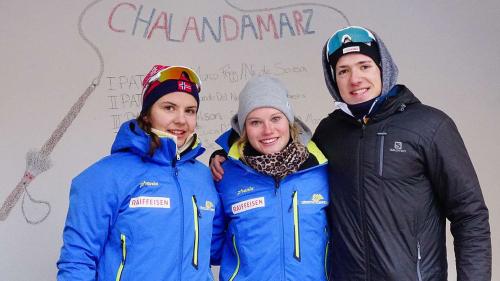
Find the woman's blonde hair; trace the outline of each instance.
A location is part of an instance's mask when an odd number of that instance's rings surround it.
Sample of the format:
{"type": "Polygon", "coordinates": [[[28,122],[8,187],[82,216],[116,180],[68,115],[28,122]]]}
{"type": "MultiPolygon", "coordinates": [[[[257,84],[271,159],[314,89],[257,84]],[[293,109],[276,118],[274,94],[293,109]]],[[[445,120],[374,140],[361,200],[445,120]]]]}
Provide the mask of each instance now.
{"type": "MultiPolygon", "coordinates": [[[[244,149],[247,144],[249,144],[248,135],[247,137],[245,126],[242,133],[240,137],[237,141],[236,143],[240,156],[240,160],[241,160],[246,163],[244,157],[244,149]]],[[[298,141],[300,132],[300,129],[296,122],[293,122],[293,123],[289,125],[290,134],[292,141],[298,141]]]]}

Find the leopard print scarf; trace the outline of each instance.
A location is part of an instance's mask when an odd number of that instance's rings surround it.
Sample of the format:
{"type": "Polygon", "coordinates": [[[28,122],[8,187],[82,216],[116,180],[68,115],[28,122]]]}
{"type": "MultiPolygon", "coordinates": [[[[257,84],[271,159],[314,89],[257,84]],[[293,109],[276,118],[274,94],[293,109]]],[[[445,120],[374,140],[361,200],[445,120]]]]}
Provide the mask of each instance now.
{"type": "Polygon", "coordinates": [[[244,158],[248,165],[259,172],[271,176],[279,180],[292,173],[296,172],[299,168],[309,157],[309,153],[303,144],[296,142],[290,142],[284,149],[279,152],[265,155],[245,155],[244,158]]]}

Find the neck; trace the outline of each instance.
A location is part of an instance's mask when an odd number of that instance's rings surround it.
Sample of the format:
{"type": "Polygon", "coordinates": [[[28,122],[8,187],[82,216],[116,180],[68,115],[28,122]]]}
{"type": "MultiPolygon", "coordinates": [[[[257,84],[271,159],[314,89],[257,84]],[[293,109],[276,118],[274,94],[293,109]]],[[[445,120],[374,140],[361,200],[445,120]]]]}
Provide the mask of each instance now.
{"type": "Polygon", "coordinates": [[[368,114],[371,107],[373,103],[377,97],[376,97],[372,99],[358,104],[350,105],[349,104],[347,105],[349,109],[355,118],[358,120],[362,118],[368,114]]]}

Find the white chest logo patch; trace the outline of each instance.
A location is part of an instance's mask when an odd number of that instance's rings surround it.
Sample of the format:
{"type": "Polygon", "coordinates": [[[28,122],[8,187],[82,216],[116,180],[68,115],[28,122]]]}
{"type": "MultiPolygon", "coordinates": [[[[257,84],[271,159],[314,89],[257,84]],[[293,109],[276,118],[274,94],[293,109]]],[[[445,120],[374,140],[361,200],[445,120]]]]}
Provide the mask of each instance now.
{"type": "Polygon", "coordinates": [[[263,197],[260,197],[256,198],[250,199],[233,204],[231,207],[233,214],[238,214],[252,209],[265,207],[265,198],[263,197]]]}
{"type": "Polygon", "coordinates": [[[397,142],[394,142],[394,148],[391,148],[390,151],[393,152],[406,153],[406,149],[403,148],[403,143],[399,141],[395,141],[397,142]]]}
{"type": "Polygon", "coordinates": [[[170,208],[170,198],[164,197],[151,197],[139,196],[141,197],[137,197],[131,198],[129,205],[130,208],[170,208]]]}

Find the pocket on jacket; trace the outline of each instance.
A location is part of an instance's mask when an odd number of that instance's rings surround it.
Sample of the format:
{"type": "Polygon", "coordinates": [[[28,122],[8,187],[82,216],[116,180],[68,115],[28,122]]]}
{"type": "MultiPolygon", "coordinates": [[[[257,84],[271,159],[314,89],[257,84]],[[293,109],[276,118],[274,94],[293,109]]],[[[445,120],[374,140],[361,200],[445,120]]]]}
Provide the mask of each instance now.
{"type": "Polygon", "coordinates": [[[423,281],[422,277],[421,266],[422,255],[421,250],[421,246],[420,241],[417,241],[417,275],[418,281],[423,281]]]}
{"type": "Polygon", "coordinates": [[[121,255],[121,261],[117,271],[116,277],[115,281],[119,281],[121,280],[123,271],[125,267],[127,254],[127,237],[123,234],[120,235],[121,255]]]}
{"type": "Polygon", "coordinates": [[[377,131],[376,146],[376,150],[374,156],[374,167],[376,175],[385,179],[402,179],[421,176],[424,172],[424,160],[422,155],[420,155],[417,141],[420,139],[417,136],[410,132],[399,129],[390,129],[378,132],[377,131]]]}
{"type": "Polygon", "coordinates": [[[232,238],[232,242],[234,254],[236,258],[236,264],[235,268],[233,272],[229,278],[228,281],[234,281],[239,272],[241,263],[240,255],[238,249],[236,241],[236,237],[233,233],[232,238]]]}

